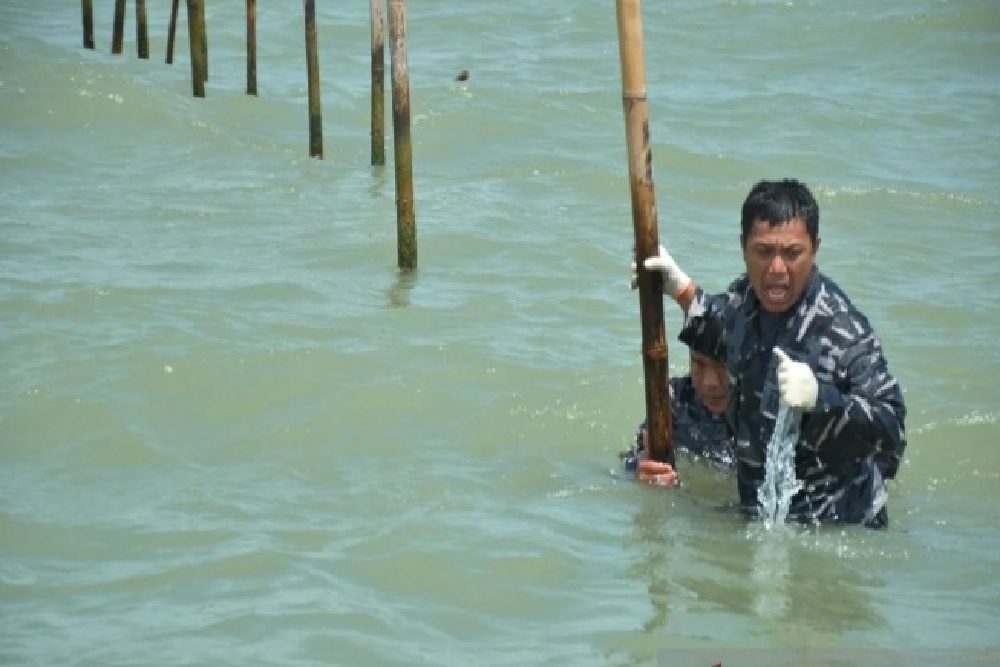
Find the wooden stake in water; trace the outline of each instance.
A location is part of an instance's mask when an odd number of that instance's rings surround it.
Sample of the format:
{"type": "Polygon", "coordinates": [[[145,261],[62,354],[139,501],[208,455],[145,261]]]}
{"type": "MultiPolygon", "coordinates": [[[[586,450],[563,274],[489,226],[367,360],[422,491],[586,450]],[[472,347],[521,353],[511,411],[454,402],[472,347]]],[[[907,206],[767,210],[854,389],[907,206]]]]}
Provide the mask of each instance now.
{"type": "Polygon", "coordinates": [[[168,27],[168,31],[166,49],[166,56],[165,61],[167,65],[172,64],[178,15],[179,11],[179,0],[172,0],[171,9],[168,27]]]}
{"type": "Polygon", "coordinates": [[[256,63],[256,21],[255,0],[246,0],[247,35],[246,39],[247,43],[247,83],[246,94],[257,96],[256,63]]]}
{"type": "Polygon", "coordinates": [[[92,0],[81,0],[82,4],[83,41],[84,48],[91,49],[95,49],[93,19],[93,7],[92,0]]]}
{"type": "Polygon", "coordinates": [[[384,20],[382,6],[382,0],[370,0],[371,38],[371,162],[372,166],[385,166],[384,71],[384,20]]]}
{"type": "Polygon", "coordinates": [[[417,265],[417,250],[413,187],[408,70],[406,50],[405,0],[388,0],[391,44],[391,66],[396,203],[397,213],[397,245],[398,265],[401,270],[414,270],[417,265]]]}
{"type": "Polygon", "coordinates": [[[674,454],[668,378],[669,369],[663,310],[662,281],[653,273],[642,268],[644,259],[658,254],[658,238],[647,101],[640,0],[616,0],[616,7],[622,80],[622,92],[625,121],[635,249],[638,272],[638,280],[649,451],[651,459],[674,464],[674,454]]]}
{"type": "Polygon", "coordinates": [[[111,52],[114,56],[122,54],[123,48],[124,28],[126,7],[126,0],[115,0],[115,6],[111,52]]]}
{"type": "Polygon", "coordinates": [[[307,60],[310,157],[323,158],[322,120],[321,98],[316,27],[315,18],[315,0],[304,0],[305,20],[305,33],[307,60]]]}
{"type": "Polygon", "coordinates": [[[203,75],[204,67],[202,44],[202,34],[204,30],[202,19],[204,15],[201,8],[204,0],[187,0],[187,14],[193,93],[195,97],[205,98],[205,79],[203,75]]]}
{"type": "Polygon", "coordinates": [[[205,0],[199,0],[200,22],[200,46],[202,54],[201,61],[202,65],[201,69],[203,82],[207,82],[209,77],[208,45],[207,34],[206,7],[205,0]]]}
{"type": "Polygon", "coordinates": [[[146,5],[145,0],[136,0],[135,4],[136,12],[136,26],[137,56],[141,59],[149,59],[149,46],[147,20],[146,5]]]}

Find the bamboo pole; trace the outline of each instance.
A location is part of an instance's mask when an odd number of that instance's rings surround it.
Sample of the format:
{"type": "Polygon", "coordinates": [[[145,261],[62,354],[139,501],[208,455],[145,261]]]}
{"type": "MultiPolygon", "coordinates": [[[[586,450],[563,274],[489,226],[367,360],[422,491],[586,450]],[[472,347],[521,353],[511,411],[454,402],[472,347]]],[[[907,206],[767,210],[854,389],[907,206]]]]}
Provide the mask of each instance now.
{"type": "Polygon", "coordinates": [[[397,212],[397,245],[398,265],[401,270],[414,270],[417,265],[417,250],[412,168],[412,148],[410,128],[409,82],[406,49],[405,14],[405,0],[388,0],[391,47],[391,66],[396,204],[397,212]]]}
{"type": "Polygon", "coordinates": [[[168,30],[165,61],[168,65],[173,63],[173,56],[179,7],[179,0],[172,0],[170,17],[168,26],[168,30]]]}
{"type": "Polygon", "coordinates": [[[112,40],[111,51],[113,55],[122,55],[123,47],[124,27],[126,7],[126,0],[116,0],[115,5],[112,40]]]}
{"type": "Polygon", "coordinates": [[[81,0],[82,6],[83,40],[83,47],[89,49],[95,49],[93,18],[93,5],[92,0],[81,0]]]}
{"type": "Polygon", "coordinates": [[[209,78],[208,44],[207,33],[206,6],[206,0],[199,0],[198,4],[200,15],[200,37],[201,59],[201,73],[203,82],[207,82],[209,78]]]}
{"type": "Polygon", "coordinates": [[[145,0],[136,0],[135,4],[136,10],[136,26],[137,56],[141,59],[149,59],[149,47],[147,17],[145,0]]]}
{"type": "Polygon", "coordinates": [[[307,65],[309,121],[309,133],[310,157],[323,158],[322,121],[321,98],[319,71],[317,39],[315,19],[315,0],[304,0],[305,24],[305,33],[307,65]]]}
{"type": "Polygon", "coordinates": [[[616,0],[616,8],[622,81],[622,93],[625,121],[635,249],[638,272],[638,281],[649,451],[651,459],[674,464],[673,436],[668,384],[669,369],[663,310],[662,280],[654,279],[654,274],[642,268],[645,259],[658,253],[658,238],[646,87],[640,0],[616,0]]]}
{"type": "Polygon", "coordinates": [[[193,93],[195,97],[205,98],[205,80],[202,73],[204,68],[203,53],[201,46],[203,29],[202,19],[203,15],[200,7],[204,0],[187,0],[187,14],[193,93]]]}
{"type": "Polygon", "coordinates": [[[371,165],[376,166],[385,166],[385,122],[384,99],[385,94],[384,75],[385,66],[384,47],[384,31],[383,0],[370,0],[371,32],[371,81],[372,85],[371,98],[371,165]]]}
{"type": "Polygon", "coordinates": [[[247,35],[246,39],[247,45],[247,83],[246,94],[257,96],[256,63],[256,9],[255,11],[256,0],[246,0],[247,35]]]}

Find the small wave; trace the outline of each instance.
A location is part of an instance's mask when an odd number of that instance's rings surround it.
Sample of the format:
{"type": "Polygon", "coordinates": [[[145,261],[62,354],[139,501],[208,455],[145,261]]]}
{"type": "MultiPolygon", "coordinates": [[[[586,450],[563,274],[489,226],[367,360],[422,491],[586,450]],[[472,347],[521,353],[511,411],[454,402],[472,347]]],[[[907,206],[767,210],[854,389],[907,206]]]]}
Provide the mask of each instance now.
{"type": "Polygon", "coordinates": [[[941,422],[932,421],[924,425],[910,430],[910,434],[924,434],[935,430],[944,425],[966,426],[987,424],[992,425],[997,423],[1000,414],[993,412],[983,412],[975,410],[968,414],[958,417],[948,419],[941,422]]]}
{"type": "Polygon", "coordinates": [[[562,489],[546,493],[546,497],[553,498],[563,498],[580,495],[596,493],[607,493],[613,490],[612,486],[597,484],[568,489],[562,489]]]}
{"type": "Polygon", "coordinates": [[[959,203],[972,206],[987,208],[1000,208],[1000,201],[977,197],[961,193],[933,191],[926,192],[888,187],[860,187],[816,185],[815,189],[824,196],[834,198],[841,196],[854,197],[859,197],[867,195],[882,195],[915,199],[926,202],[937,202],[942,201],[959,203]]]}

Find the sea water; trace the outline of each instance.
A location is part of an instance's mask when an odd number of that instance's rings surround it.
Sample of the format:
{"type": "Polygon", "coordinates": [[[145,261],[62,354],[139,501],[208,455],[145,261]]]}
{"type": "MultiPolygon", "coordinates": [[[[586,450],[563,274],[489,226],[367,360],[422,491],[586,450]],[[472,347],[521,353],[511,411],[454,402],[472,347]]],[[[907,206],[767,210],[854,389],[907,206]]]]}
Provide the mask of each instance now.
{"type": "MultiPolygon", "coordinates": [[[[659,236],[686,272],[710,291],[720,291],[744,269],[739,240],[739,205],[757,179],[797,175],[813,188],[821,208],[819,265],[870,318],[906,396],[908,449],[888,501],[889,531],[830,525],[758,548],[735,513],[736,484],[700,465],[684,467],[685,489],[653,489],[605,474],[645,415],[638,300],[628,287],[632,227],[614,7],[612,2],[407,2],[419,269],[412,277],[397,274],[391,142],[385,171],[369,167],[370,37],[368,2],[316,2],[326,159],[310,160],[302,3],[257,3],[258,97],[245,96],[245,2],[206,2],[210,73],[206,99],[193,99],[183,11],[173,67],[163,64],[170,2],[148,3],[151,59],[136,59],[131,5],[123,56],[109,55],[114,1],[94,0],[97,50],[82,49],[80,3],[1,0],[0,5],[0,630],[0,664],[153,667],[165,665],[458,667],[468,665],[652,666],[662,650],[697,649],[699,659],[661,664],[705,664],[761,646],[849,651],[871,646],[920,654],[891,664],[928,664],[943,647],[958,657],[995,646],[1000,611],[1000,196],[1000,24],[997,0],[683,0],[642,3],[659,236]]],[[[681,313],[668,302],[665,312],[672,374],[687,372],[687,352],[676,340],[681,313]]]]}

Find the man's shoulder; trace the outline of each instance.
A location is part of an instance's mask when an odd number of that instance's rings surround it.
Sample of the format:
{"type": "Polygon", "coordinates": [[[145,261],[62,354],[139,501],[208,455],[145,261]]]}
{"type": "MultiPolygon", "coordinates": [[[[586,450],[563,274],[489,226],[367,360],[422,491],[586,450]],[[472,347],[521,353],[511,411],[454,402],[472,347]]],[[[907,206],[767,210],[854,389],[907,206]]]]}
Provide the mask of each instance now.
{"type": "Polygon", "coordinates": [[[872,327],[866,315],[856,307],[844,290],[833,279],[819,272],[816,290],[809,309],[813,311],[812,315],[823,314],[828,322],[827,328],[841,333],[850,338],[865,336],[872,333],[872,327]]]}
{"type": "Polygon", "coordinates": [[[747,274],[743,273],[733,280],[729,285],[726,292],[732,305],[736,307],[740,307],[745,305],[749,302],[752,295],[752,286],[747,274]]]}
{"type": "Polygon", "coordinates": [[[710,292],[701,286],[698,289],[698,295],[707,305],[717,307],[721,305],[725,305],[729,306],[740,303],[745,300],[751,289],[749,279],[746,273],[743,273],[730,282],[726,289],[721,292],[710,292]]]}
{"type": "Polygon", "coordinates": [[[730,317],[736,313],[749,307],[753,299],[752,287],[747,274],[743,273],[733,280],[723,292],[715,294],[703,293],[703,301],[699,306],[706,314],[730,317]]]}
{"type": "Polygon", "coordinates": [[[726,291],[742,294],[747,292],[750,288],[750,283],[748,274],[744,272],[736,277],[730,284],[726,291]]]}

